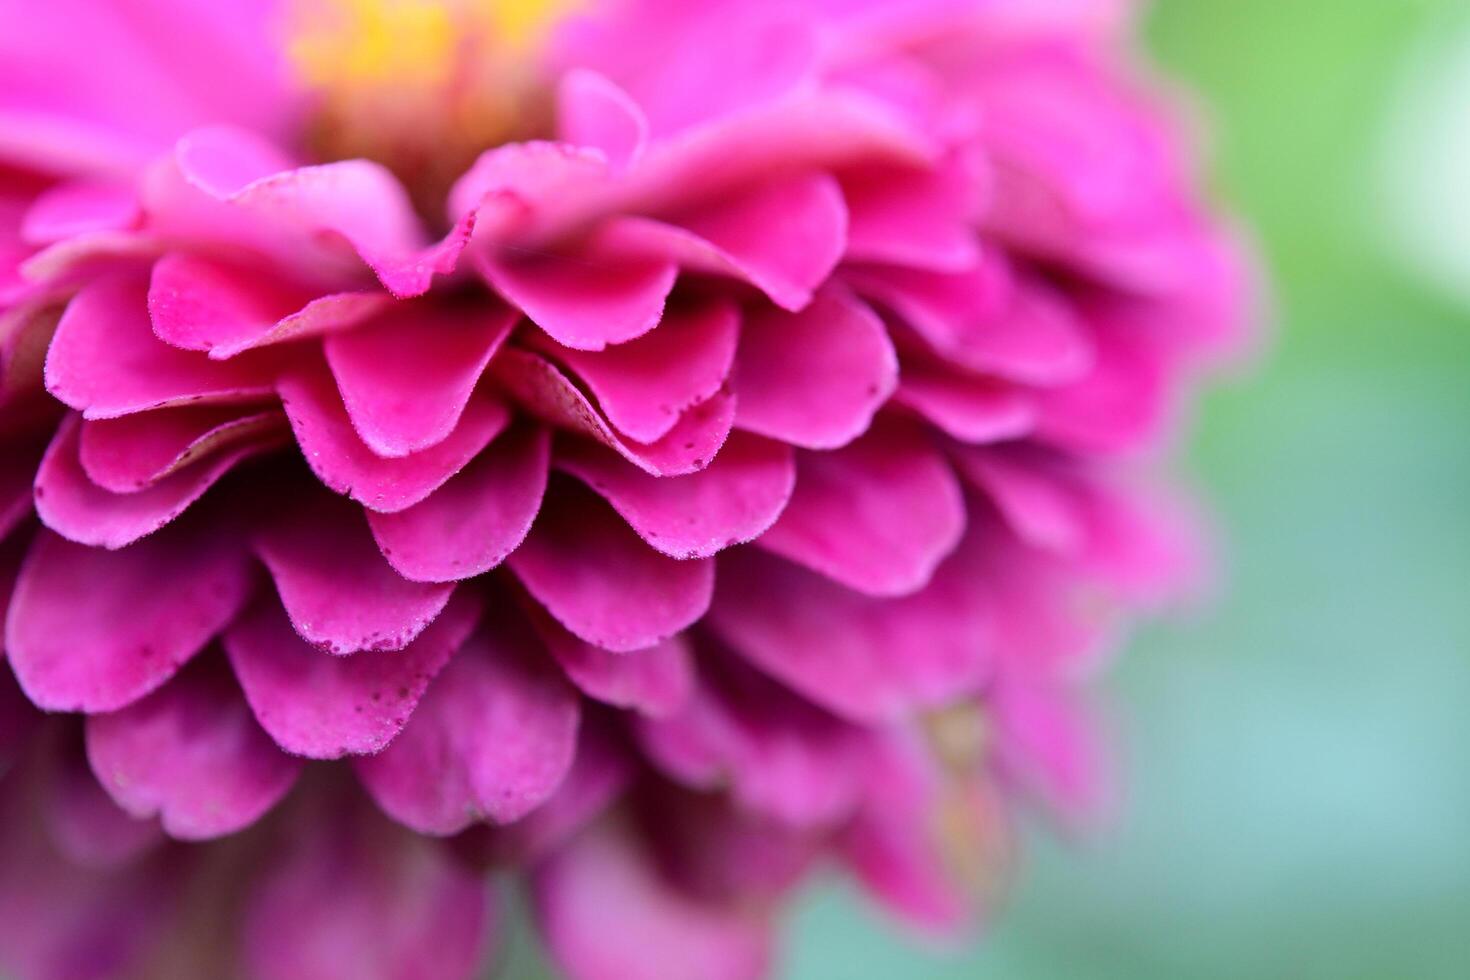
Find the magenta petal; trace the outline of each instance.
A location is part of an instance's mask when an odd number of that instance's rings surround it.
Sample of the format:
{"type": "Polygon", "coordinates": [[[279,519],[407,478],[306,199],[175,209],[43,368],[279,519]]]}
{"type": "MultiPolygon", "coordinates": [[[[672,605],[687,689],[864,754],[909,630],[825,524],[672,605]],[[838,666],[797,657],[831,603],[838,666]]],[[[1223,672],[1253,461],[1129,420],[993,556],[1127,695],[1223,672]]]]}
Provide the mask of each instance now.
{"type": "Polygon", "coordinates": [[[119,494],[93,484],[78,459],[82,420],[74,414],[63,421],[37,473],[35,488],[37,512],[43,523],[67,538],[81,544],[112,549],[122,548],[158,530],[181,514],[241,460],[261,451],[268,443],[246,443],[196,462],[138,492],[119,494]]]}
{"type": "Polygon", "coordinates": [[[985,544],[977,540],[965,542],[941,567],[924,590],[904,598],[878,599],[858,594],[813,573],[751,549],[735,549],[720,557],[720,586],[708,620],[728,644],[767,673],[829,710],[863,724],[890,720],[920,708],[939,706],[975,692],[990,674],[994,658],[994,614],[976,594],[977,583],[993,571],[975,567],[985,544]]]}
{"type": "Polygon", "coordinates": [[[661,876],[658,863],[619,821],[599,821],[535,868],[531,882],[534,914],[554,964],[571,980],[664,980],[675,977],[708,980],[754,980],[767,974],[770,960],[770,936],[758,913],[709,905],[683,893],[661,876]]]}
{"type": "Polygon", "coordinates": [[[285,432],[285,416],[274,410],[241,414],[240,408],[225,406],[196,406],[137,413],[119,418],[87,421],[81,425],[78,459],[88,478],[99,487],[121,494],[139,492],[205,457],[241,443],[268,439],[273,431],[285,432]]]}
{"type": "Polygon", "coordinates": [[[698,473],[680,477],[653,477],[596,444],[579,440],[564,440],[557,447],[555,466],[578,477],[609,502],[649,546],[675,559],[706,558],[728,547],[754,540],[775,522],[790,498],[796,481],[795,455],[789,446],[748,434],[734,433],[711,465],[698,473]]]}
{"type": "Polygon", "coordinates": [[[778,521],[759,540],[758,545],[806,566],[850,588],[873,596],[910,595],[927,584],[940,562],[958,546],[967,523],[961,487],[946,458],[918,427],[890,424],[876,428],[845,448],[827,453],[800,453],[795,493],[778,521]]]}
{"type": "Polygon", "coordinates": [[[1157,434],[1165,419],[1169,392],[1161,356],[1148,348],[1146,340],[1130,335],[1123,323],[1098,332],[1097,359],[1090,374],[1076,383],[1042,393],[1038,430],[1044,438],[1082,452],[1118,452],[1141,446],[1157,434]]]}
{"type": "Polygon", "coordinates": [[[813,174],[779,180],[766,180],[748,192],[723,195],[716,202],[662,222],[644,218],[620,218],[601,233],[599,240],[623,250],[671,259],[687,270],[728,276],[743,280],[765,293],[777,305],[792,312],[803,309],[843,256],[847,231],[847,213],[840,186],[826,174],[813,174]]]}
{"type": "Polygon", "coordinates": [[[1035,385],[1062,385],[1076,380],[1087,373],[1095,357],[1089,333],[1060,295],[1034,278],[1022,279],[1000,254],[987,252],[982,262],[972,270],[959,273],[940,273],[894,267],[849,268],[845,275],[855,289],[891,309],[938,353],[969,369],[1035,385]]]}
{"type": "Polygon", "coordinates": [[[972,267],[980,258],[976,235],[967,207],[976,178],[955,162],[935,171],[882,168],[859,171],[844,179],[843,190],[851,216],[845,260],[902,265],[938,271],[958,271],[972,267]]]}
{"type": "Polygon", "coordinates": [[[243,915],[244,957],[253,980],[472,980],[483,967],[496,938],[498,924],[489,889],[480,875],[459,863],[439,843],[419,838],[374,816],[369,809],[314,814],[292,824],[293,835],[271,852],[274,859],[249,892],[243,915]]]}
{"type": "Polygon", "coordinates": [[[103,279],[85,285],[69,304],[58,327],[46,360],[46,386],[57,398],[92,419],[111,418],[153,408],[201,402],[243,402],[271,396],[271,373],[266,362],[243,357],[227,363],[215,363],[200,355],[171,347],[155,337],[148,317],[145,285],[128,279],[103,279]]]}
{"type": "Polygon", "coordinates": [[[303,640],[338,656],[368,650],[400,650],[410,643],[443,611],[454,586],[408,582],[396,573],[381,556],[359,508],[317,491],[288,513],[273,520],[255,535],[255,551],[270,570],[283,604],[303,640]]]}
{"type": "Polygon", "coordinates": [[[132,703],[165,682],[231,620],[245,602],[251,581],[248,559],[236,543],[192,525],[178,525],[119,551],[86,548],[43,530],[35,541],[19,578],[7,621],[7,651],[19,681],[33,702],[49,711],[109,712],[132,703]]]}
{"type": "Polygon", "coordinates": [[[708,559],[677,561],[650,549],[616,514],[588,491],[564,480],[556,485],[525,543],[507,561],[524,586],[559,622],[583,640],[619,653],[650,648],[697,621],[708,608],[714,582],[714,564],[708,559]]]}
{"type": "Polygon", "coordinates": [[[383,457],[403,457],[442,443],[454,431],[487,364],[510,332],[516,316],[508,311],[435,310],[402,304],[369,325],[327,338],[324,352],[355,430],[373,453],[383,457]]]}
{"type": "Polygon", "coordinates": [[[169,254],[154,263],[148,294],[148,307],[154,332],[161,340],[181,349],[206,351],[213,359],[226,359],[250,349],[349,328],[384,308],[392,300],[382,292],[342,292],[319,296],[282,284],[278,278],[256,269],[237,268],[217,261],[186,254],[169,254]]]}
{"type": "Polygon", "coordinates": [[[846,444],[867,429],[876,411],[892,393],[898,381],[898,360],[882,322],[865,305],[838,289],[823,291],[804,311],[794,314],[765,309],[747,318],[742,334],[733,385],[738,400],[737,423],[741,428],[807,448],[828,449],[846,444]]]}
{"type": "Polygon", "coordinates": [[[252,824],[284,797],[296,779],[302,763],[282,753],[256,723],[236,685],[218,663],[197,665],[151,696],[117,712],[91,717],[87,723],[87,752],[95,774],[119,805],[138,818],[158,815],[166,832],[177,839],[198,840],[228,835],[252,824]]]}
{"type": "Polygon", "coordinates": [[[600,150],[607,159],[610,171],[620,173],[636,162],[642,153],[648,137],[648,122],[641,109],[627,93],[603,75],[586,69],[573,69],[564,76],[557,91],[558,129],[565,142],[600,150]]]}
{"type": "Polygon", "coordinates": [[[283,407],[307,462],[323,484],[375,511],[387,513],[402,511],[426,499],[472,461],[508,424],[510,416],[504,405],[484,394],[472,398],[454,430],[441,442],[421,452],[395,459],[378,456],[362,441],[349,418],[329,373],[321,365],[307,364],[283,376],[278,385],[283,407]]]}
{"type": "Polygon", "coordinates": [[[399,733],[431,682],[475,627],[481,611],[479,600],[466,590],[459,590],[436,620],[419,637],[402,650],[362,652],[350,657],[330,657],[298,637],[278,603],[264,600],[234,624],[223,639],[246,699],[260,725],[282,749],[294,755],[326,759],[379,752],[399,733]]]}
{"type": "Polygon", "coordinates": [[[620,708],[631,709],[653,717],[662,717],[682,708],[694,691],[693,663],[686,643],[681,637],[673,637],[651,648],[625,653],[615,653],[580,640],[543,614],[533,615],[535,628],[547,649],[578,688],[589,697],[620,708]]]}
{"type": "Polygon", "coordinates": [[[0,442],[0,493],[0,538],[8,535],[32,513],[34,501],[33,478],[48,445],[44,435],[38,442],[32,435],[18,440],[0,442]]]}
{"type": "Polygon", "coordinates": [[[578,350],[598,350],[642,336],[657,326],[663,314],[665,302],[677,276],[678,268],[672,261],[628,255],[610,251],[568,255],[546,254],[520,255],[509,249],[503,254],[481,254],[479,268],[494,289],[558,343],[578,350]]]}
{"type": "Polygon", "coordinates": [[[642,444],[620,437],[570,378],[549,361],[530,352],[508,346],[491,365],[497,379],[536,415],[548,423],[592,436],[612,448],[641,469],[655,476],[677,476],[696,472],[708,465],[728,438],[737,411],[734,397],[722,392],[684,412],[672,429],[654,443],[642,444]]]}
{"type": "Polygon", "coordinates": [[[125,185],[74,181],[54,185],[37,197],[25,214],[20,231],[23,240],[34,245],[46,245],[83,235],[101,232],[125,231],[136,227],[141,216],[135,191],[125,185]]]}
{"type": "Polygon", "coordinates": [[[525,538],[541,506],[547,480],[551,451],[549,434],[541,427],[524,425],[503,434],[432,496],[402,511],[389,514],[368,512],[368,521],[384,557],[403,577],[419,582],[447,582],[468,579],[497,567],[525,538]]]}
{"type": "Polygon", "coordinates": [[[79,741],[75,749],[53,763],[44,816],[53,843],[70,862],[94,870],[104,870],[126,866],[162,841],[164,837],[157,820],[136,818],[120,808],[98,781],[88,765],[79,741]]]}
{"type": "Polygon", "coordinates": [[[946,369],[905,362],[901,382],[894,399],[952,437],[966,443],[981,444],[1021,438],[1035,430],[1038,412],[1035,397],[1029,392],[1009,382],[989,377],[968,375],[946,369]]]}
{"type": "Polygon", "coordinates": [[[444,835],[459,833],[480,818],[503,824],[519,819],[547,800],[561,783],[572,763],[580,715],[578,696],[537,645],[527,626],[511,614],[486,624],[462,649],[431,687],[402,733],[379,755],[360,758],[354,764],[366,788],[391,817],[421,833],[444,835]]]}
{"type": "Polygon", "coordinates": [[[657,329],[633,341],[596,352],[577,351],[561,347],[549,341],[539,346],[546,356],[570,369],[588,388],[608,420],[618,431],[645,445],[660,440],[674,428],[687,410],[715,396],[722,389],[732,369],[740,330],[739,312],[730,304],[719,302],[667,312],[657,329]]]}

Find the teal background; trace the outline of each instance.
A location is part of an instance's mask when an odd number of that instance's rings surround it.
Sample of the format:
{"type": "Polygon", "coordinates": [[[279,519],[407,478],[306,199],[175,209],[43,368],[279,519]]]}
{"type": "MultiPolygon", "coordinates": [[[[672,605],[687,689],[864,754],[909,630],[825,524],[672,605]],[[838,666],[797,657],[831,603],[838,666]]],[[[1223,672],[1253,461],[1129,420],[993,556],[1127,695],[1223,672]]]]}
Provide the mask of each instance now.
{"type": "Polygon", "coordinates": [[[1156,60],[1198,94],[1212,128],[1218,190],[1253,226],[1270,263],[1276,300],[1274,335],[1262,364],[1217,388],[1193,428],[1191,470],[1217,517],[1226,549],[1221,597],[1208,611],[1144,632],[1111,678],[1127,790],[1123,815],[1112,830],[1080,843],[1032,832],[1017,895],[975,948],[945,953],[917,946],[836,883],[817,888],[788,929],[788,975],[795,980],[890,978],[1322,978],[1360,980],[1470,977],[1470,312],[1437,297],[1389,259],[1376,154],[1395,80],[1419,41],[1467,20],[1470,3],[1423,0],[1163,0],[1148,19],[1156,60]]]}

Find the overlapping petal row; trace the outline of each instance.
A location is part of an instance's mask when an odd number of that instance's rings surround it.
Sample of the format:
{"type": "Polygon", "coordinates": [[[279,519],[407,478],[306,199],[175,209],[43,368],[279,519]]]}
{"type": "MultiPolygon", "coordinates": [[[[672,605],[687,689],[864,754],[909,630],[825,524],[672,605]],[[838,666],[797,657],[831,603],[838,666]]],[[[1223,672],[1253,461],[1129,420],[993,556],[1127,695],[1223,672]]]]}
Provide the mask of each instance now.
{"type": "Polygon", "coordinates": [[[1204,205],[1173,115],[1127,60],[1127,5],[1099,0],[706,2],[636,0],[592,5],[559,20],[533,63],[549,119],[539,137],[489,146],[432,207],[384,161],[312,158],[312,96],[283,68],[273,4],[52,2],[42,9],[0,2],[0,557],[8,675],[0,685],[0,915],[0,963],[19,975],[471,976],[496,944],[499,917],[485,870],[526,883],[534,919],[557,966],[575,978],[757,977],[770,967],[770,926],[784,896],[814,868],[836,860],[901,917],[940,930],[972,921],[1006,870],[1012,810],[1028,796],[1080,817],[1106,795],[1078,687],[1117,624],[1177,590],[1194,571],[1188,524],[1159,481],[1159,453],[1200,366],[1236,341],[1244,310],[1238,257],[1204,205]]]}

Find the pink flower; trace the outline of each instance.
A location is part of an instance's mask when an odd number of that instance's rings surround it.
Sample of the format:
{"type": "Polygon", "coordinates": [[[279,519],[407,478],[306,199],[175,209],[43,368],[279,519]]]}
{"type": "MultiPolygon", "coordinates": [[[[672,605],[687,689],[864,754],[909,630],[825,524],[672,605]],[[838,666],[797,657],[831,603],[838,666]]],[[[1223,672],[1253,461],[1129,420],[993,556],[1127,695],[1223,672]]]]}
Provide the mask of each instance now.
{"type": "Polygon", "coordinates": [[[1107,794],[1080,684],[1117,623],[1176,592],[1194,568],[1187,523],[1161,489],[1160,448],[1199,367],[1238,339],[1246,293],[1233,247],[1201,203],[1183,139],[1126,60],[1129,4],[1112,0],[606,0],[301,0],[0,3],[0,506],[0,594],[8,596],[0,702],[0,811],[0,964],[20,977],[237,974],[263,978],[472,976],[499,933],[485,871],[524,879],[549,955],[572,978],[748,978],[768,970],[773,918],[810,868],[835,858],[898,916],[946,932],[975,920],[1006,875],[1015,806],[1029,797],[1084,818],[1107,794]]]}

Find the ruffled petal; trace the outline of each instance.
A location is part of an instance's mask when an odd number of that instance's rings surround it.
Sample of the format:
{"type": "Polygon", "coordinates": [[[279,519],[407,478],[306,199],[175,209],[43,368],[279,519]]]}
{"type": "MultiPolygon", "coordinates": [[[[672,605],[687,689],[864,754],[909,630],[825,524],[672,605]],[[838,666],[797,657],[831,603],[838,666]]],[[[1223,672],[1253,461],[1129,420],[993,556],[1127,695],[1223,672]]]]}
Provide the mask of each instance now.
{"type": "Polygon", "coordinates": [[[32,701],[45,710],[94,713],[125,707],[164,683],[234,617],[246,600],[252,579],[245,550],[226,536],[191,521],[180,523],[118,552],[82,547],[43,529],[23,566],[7,620],[7,650],[18,679],[32,701]]]}
{"type": "Polygon", "coordinates": [[[509,557],[509,565],[529,592],[563,625],[583,640],[620,653],[654,646],[697,621],[708,607],[714,584],[714,564],[708,559],[677,561],[650,549],[614,512],[586,490],[564,480],[557,483],[525,543],[509,557]]]}
{"type": "Polygon", "coordinates": [[[595,149],[604,155],[612,174],[621,173],[637,162],[647,142],[649,125],[643,111],[625,91],[603,75],[586,69],[573,69],[563,76],[557,91],[558,130],[562,139],[570,143],[595,149]]]}
{"type": "Polygon", "coordinates": [[[454,431],[487,364],[510,332],[516,314],[503,310],[480,311],[422,308],[404,304],[365,327],[328,337],[323,349],[355,431],[374,453],[383,457],[404,457],[442,443],[454,431]]]}
{"type": "Polygon", "coordinates": [[[726,383],[733,365],[740,328],[740,313],[729,303],[715,302],[668,311],[656,330],[635,340],[596,352],[571,350],[548,341],[537,346],[544,355],[571,370],[586,386],[611,424],[629,438],[645,445],[663,439],[679,422],[684,412],[715,396],[726,383]]]}
{"type": "Polygon", "coordinates": [[[796,481],[795,453],[786,445],[743,433],[734,434],[711,464],[698,473],[680,477],[653,477],[594,443],[568,439],[558,445],[555,466],[574,475],[606,499],[650,547],[676,559],[706,558],[724,549],[753,540],[770,528],[787,504],[796,481]]]}
{"type": "Polygon", "coordinates": [[[374,511],[389,513],[403,511],[426,499],[470,463],[510,422],[510,413],[502,403],[487,395],[473,396],[449,437],[429,448],[406,457],[386,458],[374,453],[360,438],[349,417],[328,371],[320,364],[303,364],[281,377],[278,387],[281,401],[306,461],[323,484],[374,511]]]}
{"type": "Polygon", "coordinates": [[[271,573],[282,602],[298,634],[310,644],[337,655],[376,650],[400,650],[410,643],[442,612],[454,589],[453,585],[408,582],[396,573],[381,556],[359,508],[315,491],[292,510],[272,520],[255,535],[255,550],[271,573]]]}
{"type": "Polygon", "coordinates": [[[362,652],[350,657],[331,657],[301,640],[278,603],[261,601],[226,632],[223,643],[247,700],[259,724],[282,749],[294,755],[325,759],[380,752],[401,730],[431,682],[473,630],[481,613],[480,601],[469,592],[460,589],[426,631],[402,650],[362,652]]]}
{"type": "Polygon", "coordinates": [[[97,486],[121,495],[138,492],[209,456],[247,442],[268,441],[275,432],[285,433],[285,417],[277,410],[251,412],[228,406],[196,406],[139,413],[118,418],[87,421],[81,425],[78,459],[88,479],[97,486]]]}
{"type": "Polygon", "coordinates": [[[828,289],[799,314],[766,309],[746,317],[732,385],[737,398],[737,424],[744,429],[810,449],[830,449],[846,444],[867,429],[875,413],[895,389],[898,378],[898,360],[881,321],[865,305],[838,289],[828,289]]]}
{"type": "Polygon", "coordinates": [[[380,754],[359,759],[354,764],[364,785],[388,815],[423,834],[455,835],[481,818],[504,824],[523,817],[551,797],[572,765],[580,714],[578,696],[543,653],[526,626],[510,612],[472,637],[431,687],[403,732],[380,754]]]}
{"type": "Polygon", "coordinates": [[[865,594],[881,596],[908,595],[925,586],[942,560],[960,543],[967,522],[962,490],[946,458],[929,440],[924,430],[894,422],[877,427],[847,446],[833,452],[800,454],[795,492],[779,520],[758,541],[759,545],[865,594]]]}
{"type": "Polygon", "coordinates": [[[391,514],[368,512],[367,519],[384,558],[404,577],[419,582],[444,582],[466,580],[495,568],[524,541],[540,509],[547,482],[551,451],[550,433],[538,426],[522,425],[503,434],[430,497],[408,508],[391,514]]]}
{"type": "Polygon", "coordinates": [[[302,763],[284,754],[257,725],[236,685],[219,663],[199,663],[150,696],[122,710],[87,719],[87,751],[94,773],[120,806],[138,818],[158,816],[166,833],[178,839],[203,840],[232,834],[252,824],[284,797],[296,779],[302,763]]]}

